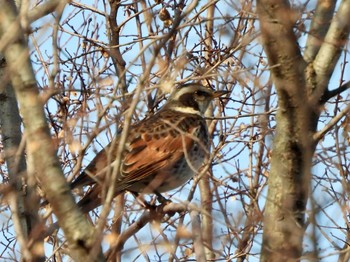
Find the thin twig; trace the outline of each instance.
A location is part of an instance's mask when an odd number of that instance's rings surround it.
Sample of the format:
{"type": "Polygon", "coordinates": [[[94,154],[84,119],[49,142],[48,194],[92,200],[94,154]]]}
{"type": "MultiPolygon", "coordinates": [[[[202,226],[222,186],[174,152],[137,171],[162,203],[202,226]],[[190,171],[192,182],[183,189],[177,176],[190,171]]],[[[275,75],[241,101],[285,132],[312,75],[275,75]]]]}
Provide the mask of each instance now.
{"type": "Polygon", "coordinates": [[[342,118],[350,111],[350,104],[344,108],[339,114],[330,120],[328,124],[324,126],[324,128],[313,135],[313,138],[316,143],[321,139],[323,138],[325,134],[337,124],[341,119],[342,118]]]}

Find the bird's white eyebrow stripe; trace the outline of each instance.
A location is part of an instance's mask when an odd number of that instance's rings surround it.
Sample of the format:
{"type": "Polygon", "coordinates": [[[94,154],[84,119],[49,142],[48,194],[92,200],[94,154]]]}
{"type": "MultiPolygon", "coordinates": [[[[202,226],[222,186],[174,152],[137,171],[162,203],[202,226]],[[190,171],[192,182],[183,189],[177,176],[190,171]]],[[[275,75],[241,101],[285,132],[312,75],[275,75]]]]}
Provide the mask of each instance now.
{"type": "Polygon", "coordinates": [[[201,116],[202,116],[200,112],[199,111],[194,109],[191,107],[179,107],[181,106],[172,108],[173,111],[189,114],[195,114],[201,116]]]}

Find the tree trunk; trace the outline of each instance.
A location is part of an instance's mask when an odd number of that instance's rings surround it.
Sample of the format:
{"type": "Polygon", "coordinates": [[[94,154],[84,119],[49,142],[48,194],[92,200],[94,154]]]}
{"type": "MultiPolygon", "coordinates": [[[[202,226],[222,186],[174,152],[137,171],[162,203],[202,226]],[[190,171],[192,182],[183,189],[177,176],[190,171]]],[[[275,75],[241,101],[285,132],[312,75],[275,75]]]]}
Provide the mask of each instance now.
{"type": "Polygon", "coordinates": [[[264,229],[261,261],[294,261],[300,258],[302,253],[302,242],[304,234],[304,216],[310,180],[310,172],[312,152],[312,132],[310,123],[315,115],[307,100],[307,87],[304,75],[306,64],[301,56],[296,37],[293,32],[293,13],[286,1],[259,1],[257,5],[263,40],[279,101],[279,108],[277,114],[277,124],[271,163],[271,168],[269,176],[269,186],[264,215],[264,229]]]}

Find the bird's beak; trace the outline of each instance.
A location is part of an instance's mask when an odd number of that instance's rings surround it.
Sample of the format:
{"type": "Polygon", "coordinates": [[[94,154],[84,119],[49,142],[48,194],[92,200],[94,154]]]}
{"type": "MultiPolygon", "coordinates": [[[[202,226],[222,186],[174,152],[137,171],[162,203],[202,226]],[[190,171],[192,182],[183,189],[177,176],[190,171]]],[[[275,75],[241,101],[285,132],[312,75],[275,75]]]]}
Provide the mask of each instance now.
{"type": "Polygon", "coordinates": [[[212,96],[213,98],[217,98],[225,95],[230,93],[230,91],[218,90],[220,91],[214,91],[212,96]]]}

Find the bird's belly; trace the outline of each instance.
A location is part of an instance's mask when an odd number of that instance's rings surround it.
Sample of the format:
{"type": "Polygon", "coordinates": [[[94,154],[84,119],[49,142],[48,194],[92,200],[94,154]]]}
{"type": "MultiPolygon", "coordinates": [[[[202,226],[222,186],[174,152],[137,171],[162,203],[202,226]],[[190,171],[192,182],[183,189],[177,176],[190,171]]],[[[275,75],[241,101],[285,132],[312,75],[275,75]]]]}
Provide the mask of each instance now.
{"type": "Polygon", "coordinates": [[[159,178],[163,181],[158,188],[157,192],[164,192],[175,189],[181,186],[198,173],[199,169],[202,165],[205,157],[205,150],[199,150],[193,151],[188,153],[186,157],[178,161],[174,165],[171,171],[167,175],[166,179],[159,178]]]}
{"type": "Polygon", "coordinates": [[[161,183],[157,189],[158,192],[164,192],[169,191],[181,186],[187,182],[190,179],[198,172],[198,168],[197,167],[197,171],[192,169],[187,163],[182,163],[178,165],[180,169],[176,170],[173,170],[168,173],[168,172],[163,174],[165,175],[160,174],[157,178],[161,183]]]}

